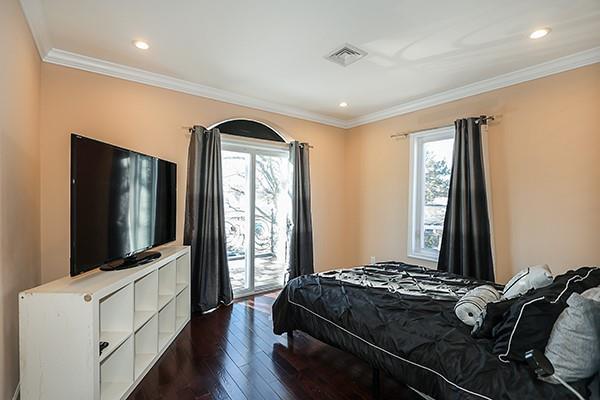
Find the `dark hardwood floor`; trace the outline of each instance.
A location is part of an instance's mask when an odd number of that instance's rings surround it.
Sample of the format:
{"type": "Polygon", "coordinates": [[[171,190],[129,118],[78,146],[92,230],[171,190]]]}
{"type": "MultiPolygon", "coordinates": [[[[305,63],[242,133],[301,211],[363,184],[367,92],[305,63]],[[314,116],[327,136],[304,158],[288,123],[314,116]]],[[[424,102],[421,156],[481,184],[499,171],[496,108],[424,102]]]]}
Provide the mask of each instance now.
{"type": "MultiPolygon", "coordinates": [[[[195,399],[200,400],[217,399],[221,400],[256,399],[274,400],[301,399],[329,400],[372,399],[371,385],[372,371],[368,365],[355,357],[318,341],[297,330],[289,343],[287,335],[278,336],[272,333],[271,306],[277,294],[268,294],[245,299],[206,315],[195,315],[179,336],[131,395],[129,400],[174,399],[182,400],[195,399]]],[[[402,384],[382,375],[381,399],[421,399],[402,384]]]]}

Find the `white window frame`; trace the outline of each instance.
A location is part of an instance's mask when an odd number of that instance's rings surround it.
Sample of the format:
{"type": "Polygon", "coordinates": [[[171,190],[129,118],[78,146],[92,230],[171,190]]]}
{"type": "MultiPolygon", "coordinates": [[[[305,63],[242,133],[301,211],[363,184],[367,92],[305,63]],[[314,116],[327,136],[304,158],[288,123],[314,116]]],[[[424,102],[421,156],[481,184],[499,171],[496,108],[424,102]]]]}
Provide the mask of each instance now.
{"type": "Polygon", "coordinates": [[[424,196],[424,188],[425,172],[423,166],[423,148],[425,143],[455,138],[455,130],[454,126],[446,126],[411,134],[409,137],[410,145],[409,207],[408,240],[407,251],[409,257],[433,262],[437,262],[439,257],[439,252],[436,250],[426,249],[422,246],[423,238],[423,233],[420,228],[423,226],[424,196]]]}
{"type": "Polygon", "coordinates": [[[255,204],[256,196],[255,192],[256,160],[256,155],[261,155],[283,157],[289,157],[290,151],[289,143],[271,141],[252,138],[245,138],[233,135],[221,134],[221,147],[223,151],[228,151],[239,152],[249,154],[250,158],[250,168],[248,172],[249,192],[249,219],[248,223],[249,247],[246,256],[246,281],[248,288],[234,291],[234,298],[239,298],[270,291],[277,289],[281,289],[283,285],[255,286],[255,243],[254,230],[250,228],[254,226],[255,216],[255,204]]]}

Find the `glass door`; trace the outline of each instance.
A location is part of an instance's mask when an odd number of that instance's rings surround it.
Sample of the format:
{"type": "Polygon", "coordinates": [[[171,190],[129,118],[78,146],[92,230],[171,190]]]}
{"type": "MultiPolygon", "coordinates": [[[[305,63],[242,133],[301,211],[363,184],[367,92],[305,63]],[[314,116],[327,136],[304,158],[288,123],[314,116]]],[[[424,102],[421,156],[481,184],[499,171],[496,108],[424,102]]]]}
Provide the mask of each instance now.
{"type": "Polygon", "coordinates": [[[247,272],[249,240],[250,204],[249,190],[250,186],[250,154],[233,151],[222,151],[223,186],[226,236],[229,269],[231,282],[234,292],[250,289],[250,282],[247,272]]]}
{"type": "Polygon", "coordinates": [[[282,287],[287,270],[288,260],[287,255],[291,200],[289,185],[290,178],[289,153],[286,147],[248,146],[237,143],[224,143],[222,156],[226,232],[230,274],[235,297],[282,287]]]}

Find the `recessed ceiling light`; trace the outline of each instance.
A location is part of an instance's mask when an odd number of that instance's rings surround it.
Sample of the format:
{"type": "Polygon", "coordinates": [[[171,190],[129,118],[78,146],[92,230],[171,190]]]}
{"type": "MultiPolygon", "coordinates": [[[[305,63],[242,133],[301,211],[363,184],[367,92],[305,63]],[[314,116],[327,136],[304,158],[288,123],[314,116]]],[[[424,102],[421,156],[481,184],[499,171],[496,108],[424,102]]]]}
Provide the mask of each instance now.
{"type": "Polygon", "coordinates": [[[348,103],[346,102],[342,102],[339,104],[339,108],[340,107],[344,108],[348,106],[348,103]]]}
{"type": "Polygon", "coordinates": [[[137,48],[142,50],[146,50],[150,47],[148,43],[144,41],[139,40],[135,40],[134,42],[133,40],[133,45],[137,48]]]}
{"type": "Polygon", "coordinates": [[[533,39],[539,39],[547,35],[551,30],[550,28],[544,28],[533,31],[530,35],[530,38],[533,39]]]}

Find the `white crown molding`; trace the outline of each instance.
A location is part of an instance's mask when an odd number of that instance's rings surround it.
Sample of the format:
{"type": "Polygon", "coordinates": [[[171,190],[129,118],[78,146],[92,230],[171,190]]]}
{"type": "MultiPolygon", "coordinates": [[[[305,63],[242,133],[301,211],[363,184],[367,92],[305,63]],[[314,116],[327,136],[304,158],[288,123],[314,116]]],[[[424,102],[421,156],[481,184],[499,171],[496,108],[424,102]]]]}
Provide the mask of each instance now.
{"type": "Polygon", "coordinates": [[[594,48],[512,72],[418,99],[410,101],[382,110],[347,120],[340,119],[286,105],[275,103],[180,79],[58,49],[52,47],[49,31],[46,24],[45,13],[42,0],[19,0],[29,25],[42,60],[51,63],[163,88],[224,102],[284,115],[342,128],[347,129],[420,110],[520,83],[600,62],[600,47],[594,48]]]}
{"type": "Polygon", "coordinates": [[[60,65],[172,90],[224,102],[289,116],[346,129],[413,112],[468,97],[592,64],[600,62],[600,46],[591,49],[522,69],[415,100],[349,120],[343,120],[280,104],[270,102],[183,80],[152,72],[57,49],[51,48],[43,59],[46,62],[60,65]]]}
{"type": "Polygon", "coordinates": [[[43,59],[51,48],[51,42],[48,28],[47,28],[44,8],[41,0],[20,0],[22,10],[28,23],[41,58],[43,59]]]}
{"type": "Polygon", "coordinates": [[[415,100],[400,104],[396,106],[352,119],[347,122],[347,127],[351,128],[416,111],[449,102],[532,80],[600,62],[600,46],[591,49],[532,66],[484,80],[415,100]]]}
{"type": "Polygon", "coordinates": [[[87,71],[118,78],[207,98],[228,103],[293,117],[346,129],[346,121],[326,116],[296,108],[266,101],[188,81],[140,69],[53,48],[42,58],[46,62],[87,71]]]}

